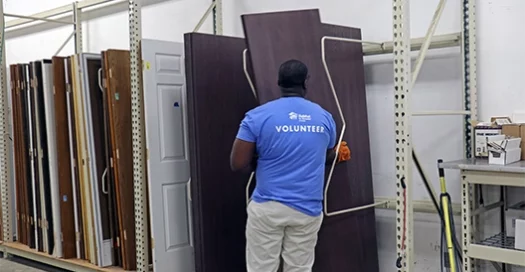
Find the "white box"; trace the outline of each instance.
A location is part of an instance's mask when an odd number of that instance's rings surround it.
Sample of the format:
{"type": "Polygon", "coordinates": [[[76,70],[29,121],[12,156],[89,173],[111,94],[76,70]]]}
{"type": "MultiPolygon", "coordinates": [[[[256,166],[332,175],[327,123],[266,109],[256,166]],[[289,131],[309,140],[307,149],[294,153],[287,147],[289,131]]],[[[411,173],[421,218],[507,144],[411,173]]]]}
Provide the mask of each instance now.
{"type": "Polygon", "coordinates": [[[515,245],[515,249],[521,250],[525,250],[525,220],[517,219],[516,222],[516,228],[515,245]]]}
{"type": "Polygon", "coordinates": [[[517,149],[506,150],[500,153],[501,152],[496,152],[490,151],[489,156],[489,164],[501,165],[505,165],[514,163],[520,161],[521,157],[521,148],[515,148],[517,149]]]}
{"type": "Polygon", "coordinates": [[[475,130],[475,157],[482,158],[486,158],[489,156],[487,146],[487,136],[490,136],[501,135],[501,128],[481,127],[476,127],[475,130]]]}
{"type": "Polygon", "coordinates": [[[518,203],[507,208],[506,213],[505,211],[506,225],[506,235],[509,237],[515,237],[516,233],[516,221],[520,219],[525,221],[525,201],[523,201],[518,203]]]}
{"type": "Polygon", "coordinates": [[[521,142],[521,138],[508,138],[504,135],[500,135],[496,136],[487,136],[487,148],[489,152],[489,164],[493,164],[502,165],[510,164],[521,160],[521,147],[520,149],[521,142]]]}

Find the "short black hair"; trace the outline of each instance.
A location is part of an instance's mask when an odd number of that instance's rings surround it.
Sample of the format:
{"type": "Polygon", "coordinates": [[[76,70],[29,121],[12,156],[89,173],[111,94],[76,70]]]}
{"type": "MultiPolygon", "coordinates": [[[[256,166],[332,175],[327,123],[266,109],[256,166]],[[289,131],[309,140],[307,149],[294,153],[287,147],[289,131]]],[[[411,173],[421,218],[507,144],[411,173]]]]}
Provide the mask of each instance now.
{"type": "Polygon", "coordinates": [[[279,69],[278,80],[278,85],[282,88],[287,88],[302,87],[304,88],[306,80],[308,76],[308,69],[306,65],[298,60],[292,59],[285,62],[281,65],[279,69]]]}

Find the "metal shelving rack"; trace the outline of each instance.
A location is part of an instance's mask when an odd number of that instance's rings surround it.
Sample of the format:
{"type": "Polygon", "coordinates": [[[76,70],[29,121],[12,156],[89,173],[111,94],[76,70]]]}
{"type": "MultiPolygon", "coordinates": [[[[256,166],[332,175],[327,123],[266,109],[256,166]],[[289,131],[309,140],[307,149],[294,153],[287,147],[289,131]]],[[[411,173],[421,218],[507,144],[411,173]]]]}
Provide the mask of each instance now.
{"type": "MultiPolygon", "coordinates": [[[[469,159],[472,155],[472,129],[470,120],[477,120],[477,89],[476,66],[476,4],[475,0],[463,0],[461,5],[462,29],[460,38],[461,44],[461,52],[463,63],[463,81],[464,109],[457,111],[443,111],[420,113],[416,114],[410,110],[411,94],[423,61],[430,44],[431,40],[446,1],[442,0],[439,3],[415,64],[414,70],[412,70],[410,52],[412,48],[410,37],[410,19],[409,0],[393,0],[394,62],[394,73],[396,145],[396,209],[397,267],[399,272],[413,272],[415,263],[413,230],[414,214],[414,203],[412,197],[413,182],[412,177],[412,162],[411,117],[417,115],[464,115],[464,131],[465,157],[469,159]]],[[[470,189],[475,192],[475,186],[470,189]]]]}
{"type": "MultiPolygon", "coordinates": [[[[457,33],[433,36],[445,1],[441,0],[429,30],[425,38],[410,39],[410,23],[409,0],[393,0],[393,40],[376,45],[364,46],[364,55],[370,55],[394,53],[394,75],[396,142],[396,175],[397,197],[393,199],[382,200],[385,208],[396,208],[397,236],[397,253],[400,258],[398,271],[409,272],[414,271],[413,229],[413,217],[414,211],[428,212],[432,210],[430,204],[412,200],[412,167],[411,117],[415,115],[465,115],[465,156],[470,157],[472,153],[472,129],[469,122],[477,117],[475,0],[462,0],[461,12],[462,20],[462,31],[457,33]],[[418,113],[411,112],[409,103],[413,85],[428,49],[458,46],[462,47],[464,110],[424,112],[418,113]],[[410,51],[420,50],[415,68],[412,72],[410,51]]],[[[128,0],[131,61],[134,176],[137,261],[137,271],[141,272],[150,271],[148,255],[149,240],[147,226],[147,201],[145,171],[144,118],[141,78],[141,68],[142,62],[140,54],[142,0],[128,0]]],[[[9,166],[8,136],[10,132],[11,122],[7,101],[5,49],[5,43],[2,43],[2,58],[0,62],[0,114],[2,118],[0,124],[0,133],[5,136],[0,140],[0,191],[2,207],[2,222],[4,230],[4,245],[0,247],[6,253],[25,257],[30,253],[9,249],[5,244],[13,241],[13,232],[11,226],[13,218],[11,210],[13,190],[11,183],[12,177],[9,166]]],[[[56,21],[50,17],[61,17],[74,12],[76,52],[82,52],[81,17],[81,9],[102,4],[112,5],[123,1],[101,0],[85,0],[71,5],[64,6],[15,20],[6,23],[2,20],[0,27],[12,27],[28,23],[35,20],[56,21]]],[[[209,14],[213,12],[214,33],[219,35],[223,33],[222,20],[222,0],[213,0],[212,5],[203,18],[202,23],[209,14]]],[[[66,261],[34,255],[37,260],[67,269],[70,264],[66,261]]],[[[98,271],[77,266],[75,271],[98,271]]],[[[0,17],[4,18],[2,0],[0,0],[0,17]]],[[[5,33],[1,32],[0,37],[2,41],[5,33]]]]}

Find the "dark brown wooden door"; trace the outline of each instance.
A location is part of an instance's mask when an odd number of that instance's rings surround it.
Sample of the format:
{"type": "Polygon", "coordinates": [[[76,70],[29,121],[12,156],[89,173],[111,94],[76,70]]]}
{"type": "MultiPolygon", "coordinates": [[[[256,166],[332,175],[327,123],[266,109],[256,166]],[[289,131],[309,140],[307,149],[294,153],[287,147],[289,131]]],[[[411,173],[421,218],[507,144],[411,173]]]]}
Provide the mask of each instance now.
{"type": "MultiPolygon", "coordinates": [[[[326,36],[334,36],[360,38],[360,30],[338,26],[321,24],[318,10],[296,11],[246,15],[242,17],[250,55],[253,62],[254,78],[260,103],[276,99],[280,96],[279,89],[275,84],[280,63],[290,59],[297,59],[302,61],[308,66],[310,75],[307,98],[319,104],[333,115],[340,131],[342,122],[321,60],[321,37],[326,36]]],[[[354,45],[338,42],[327,42],[326,52],[331,75],[338,92],[339,99],[347,124],[343,139],[347,141],[352,151],[352,160],[337,166],[334,172],[328,196],[328,212],[374,203],[373,193],[364,73],[362,48],[360,44],[354,45]]],[[[325,218],[319,236],[314,271],[378,271],[378,262],[375,225],[375,211],[370,209],[354,213],[325,218]]]]}
{"type": "Polygon", "coordinates": [[[114,242],[113,245],[113,253],[115,257],[115,266],[122,266],[122,251],[120,243],[120,233],[118,213],[118,207],[115,183],[115,173],[113,165],[113,151],[110,132],[111,132],[109,110],[110,106],[108,100],[107,77],[106,79],[104,56],[103,56],[101,64],[101,78],[102,82],[100,82],[103,93],[103,125],[104,129],[105,161],[108,166],[107,175],[107,180],[109,195],[109,208],[110,228],[111,236],[114,242]]]}
{"type": "Polygon", "coordinates": [[[65,58],[55,56],[52,60],[53,65],[54,83],[54,93],[56,142],[57,146],[58,176],[60,203],[63,257],[67,259],[72,258],[76,258],[76,243],[75,230],[73,194],[71,161],[70,157],[71,151],[69,143],[69,128],[67,106],[67,95],[65,75],[65,69],[64,62],[65,58]]]}
{"type": "Polygon", "coordinates": [[[103,52],[104,70],[105,68],[107,87],[107,95],[111,141],[111,145],[113,152],[115,179],[116,195],[121,238],[120,240],[122,255],[123,268],[126,270],[134,270],[136,266],[135,231],[134,206],[133,165],[132,142],[131,103],[130,57],[129,51],[119,50],[108,50],[103,52]]]}
{"type": "Polygon", "coordinates": [[[21,94],[23,99],[22,103],[23,111],[22,115],[24,127],[25,153],[25,161],[24,165],[26,170],[26,178],[22,185],[22,190],[27,203],[22,205],[24,212],[24,216],[26,228],[26,237],[27,245],[31,248],[36,248],[36,234],[35,230],[36,226],[36,217],[34,207],[34,195],[33,180],[35,179],[34,158],[33,139],[32,126],[31,122],[32,118],[31,99],[31,93],[29,71],[29,65],[25,64],[21,65],[18,65],[18,76],[21,90],[21,94]]]}
{"type": "Polygon", "coordinates": [[[27,201],[25,192],[24,191],[24,184],[26,183],[27,175],[26,169],[27,165],[27,154],[25,137],[24,132],[24,122],[23,118],[24,114],[23,100],[23,93],[20,80],[19,65],[11,65],[10,68],[12,97],[13,126],[14,136],[13,134],[14,147],[15,185],[16,195],[17,193],[16,202],[17,238],[21,243],[28,244],[27,237],[26,219],[25,206],[27,201]]]}
{"type": "Polygon", "coordinates": [[[256,106],[257,103],[244,75],[242,63],[242,54],[245,47],[244,39],[195,33],[185,34],[185,53],[187,85],[189,139],[191,174],[191,184],[196,266],[196,272],[221,272],[225,271],[238,272],[245,271],[245,226],[247,217],[246,210],[245,188],[249,177],[248,173],[235,173],[230,170],[229,161],[231,146],[238,130],[239,125],[246,112],[256,106]]]}

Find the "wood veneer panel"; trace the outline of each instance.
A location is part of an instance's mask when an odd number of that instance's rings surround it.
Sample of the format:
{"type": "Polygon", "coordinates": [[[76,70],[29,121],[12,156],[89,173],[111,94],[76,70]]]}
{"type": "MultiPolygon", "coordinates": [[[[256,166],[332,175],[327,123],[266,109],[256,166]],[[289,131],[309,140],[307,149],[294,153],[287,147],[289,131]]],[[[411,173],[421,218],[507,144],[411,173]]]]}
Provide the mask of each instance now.
{"type": "Polygon", "coordinates": [[[42,62],[38,61],[33,63],[34,73],[34,90],[36,93],[37,123],[37,130],[40,149],[38,150],[41,175],[40,185],[41,219],[40,223],[43,234],[43,248],[44,252],[51,254],[54,247],[53,222],[51,196],[51,187],[48,144],[46,127],[47,129],[47,121],[45,115],[45,108],[43,80],[43,63],[50,63],[50,60],[45,60],[42,62]]]}
{"type": "MultiPolygon", "coordinates": [[[[360,30],[338,26],[321,24],[317,10],[297,11],[247,15],[242,16],[249,50],[253,65],[255,83],[261,104],[280,97],[278,88],[275,84],[279,67],[282,62],[292,58],[303,61],[309,68],[310,76],[307,98],[319,104],[333,114],[339,129],[341,124],[336,107],[321,60],[321,37],[326,36],[336,36],[352,38],[360,38],[360,30]]],[[[335,169],[328,197],[329,205],[328,210],[333,211],[373,203],[373,193],[370,154],[362,48],[360,44],[350,44],[328,41],[327,46],[327,60],[345,117],[347,124],[347,129],[343,137],[349,144],[352,154],[352,161],[338,165],[335,169]]],[[[373,209],[327,218],[326,217],[319,233],[319,240],[316,250],[316,260],[313,271],[379,271],[378,262],[375,223],[375,213],[373,209]]]]}
{"type": "Polygon", "coordinates": [[[101,59],[95,59],[87,58],[87,59],[83,68],[88,77],[85,86],[89,87],[88,88],[87,92],[89,96],[90,104],[90,110],[92,126],[92,131],[91,131],[93,139],[92,143],[94,148],[95,154],[94,162],[91,163],[96,165],[96,180],[92,182],[97,182],[98,186],[98,199],[100,212],[99,213],[102,231],[101,236],[102,242],[106,241],[111,239],[109,209],[110,211],[109,194],[107,178],[107,169],[110,165],[106,163],[105,157],[106,153],[104,121],[104,94],[100,88],[98,80],[98,73],[101,68],[101,59]]]}
{"type": "Polygon", "coordinates": [[[107,97],[109,104],[109,116],[114,163],[115,179],[119,220],[121,237],[122,262],[124,270],[134,270],[136,266],[135,231],[134,206],[133,165],[132,142],[131,98],[130,58],[129,51],[119,50],[107,50],[103,54],[107,83],[107,97]]]}
{"type": "Polygon", "coordinates": [[[87,134],[85,108],[86,104],[83,94],[82,80],[80,70],[80,61],[81,55],[73,55],[71,59],[72,81],[74,106],[75,126],[76,130],[77,158],[79,173],[79,177],[82,213],[84,244],[86,259],[92,263],[96,264],[95,251],[94,219],[93,212],[92,193],[91,188],[90,167],[88,150],[87,141],[87,134]]]}
{"type": "Polygon", "coordinates": [[[22,205],[24,212],[26,231],[26,239],[27,243],[30,248],[36,248],[36,218],[35,209],[34,186],[33,186],[36,176],[34,154],[34,144],[33,125],[31,120],[33,120],[32,97],[32,91],[30,87],[30,68],[28,64],[24,64],[22,65],[18,65],[18,75],[20,83],[23,100],[23,108],[24,132],[26,160],[25,166],[26,168],[26,179],[22,186],[24,196],[27,201],[25,205],[22,205]]]}
{"type": "Polygon", "coordinates": [[[55,121],[58,169],[58,176],[60,200],[60,211],[61,219],[62,241],[63,257],[67,259],[76,258],[76,244],[74,215],[74,202],[72,180],[70,153],[72,152],[69,145],[69,129],[67,106],[67,94],[64,62],[65,58],[57,57],[53,57],[52,61],[54,74],[53,82],[54,88],[55,121]]]}
{"type": "Polygon", "coordinates": [[[78,161],[79,156],[77,144],[77,124],[75,116],[75,99],[73,91],[73,57],[68,57],[64,63],[65,65],[66,77],[65,77],[69,95],[67,95],[70,105],[68,115],[71,120],[71,143],[70,148],[73,153],[73,158],[75,158],[74,168],[74,172],[72,176],[74,179],[73,183],[74,187],[73,193],[76,199],[76,205],[77,223],[78,233],[76,234],[78,241],[79,247],[76,255],[81,259],[86,259],[86,254],[84,236],[84,220],[82,212],[82,197],[80,187],[80,173],[78,161]]]}
{"type": "Polygon", "coordinates": [[[14,155],[15,177],[16,201],[17,236],[17,239],[22,243],[27,244],[26,236],[27,237],[25,222],[25,216],[24,205],[26,202],[25,196],[22,185],[26,182],[26,174],[25,170],[26,152],[23,130],[24,130],[22,99],[23,94],[21,90],[18,65],[11,65],[10,69],[12,101],[13,121],[13,127],[14,155]]]}
{"type": "Polygon", "coordinates": [[[104,57],[104,52],[102,55],[101,68],[103,72],[101,73],[102,77],[103,97],[103,115],[105,154],[105,159],[106,165],[110,166],[107,173],[109,196],[109,206],[110,228],[111,236],[114,242],[113,245],[113,250],[115,266],[122,266],[122,251],[120,243],[115,242],[120,240],[120,233],[118,213],[118,205],[117,200],[114,168],[111,162],[113,161],[113,150],[111,140],[111,132],[109,110],[110,107],[108,99],[109,99],[108,94],[106,73],[104,57]]]}
{"type": "Polygon", "coordinates": [[[42,223],[42,208],[41,193],[42,187],[39,179],[43,178],[43,173],[41,170],[41,161],[39,157],[40,152],[38,144],[39,140],[39,126],[37,122],[38,116],[38,93],[35,87],[34,81],[36,74],[33,61],[29,65],[29,75],[30,97],[31,119],[33,150],[34,180],[32,181],[33,191],[33,200],[36,205],[36,209],[33,214],[34,218],[34,225],[36,229],[35,242],[36,249],[40,252],[44,252],[44,245],[42,223]]]}
{"type": "Polygon", "coordinates": [[[245,189],[249,176],[245,173],[235,173],[230,170],[229,161],[231,146],[238,130],[239,124],[246,112],[257,105],[256,101],[244,75],[242,63],[242,53],[245,48],[245,39],[194,33],[185,34],[185,52],[188,107],[189,144],[190,148],[191,182],[196,265],[196,272],[245,271],[245,226],[247,217],[246,212],[245,189]]]}

